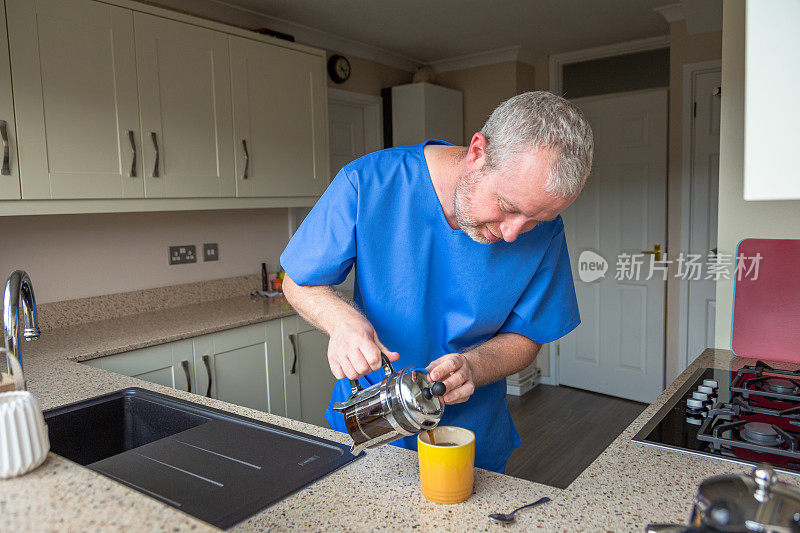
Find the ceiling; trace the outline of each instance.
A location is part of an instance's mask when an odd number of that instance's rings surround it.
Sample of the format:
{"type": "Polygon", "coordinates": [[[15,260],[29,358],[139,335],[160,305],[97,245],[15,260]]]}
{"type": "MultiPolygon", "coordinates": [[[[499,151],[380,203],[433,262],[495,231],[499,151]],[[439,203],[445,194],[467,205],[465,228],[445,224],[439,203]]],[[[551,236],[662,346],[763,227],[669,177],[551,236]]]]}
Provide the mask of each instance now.
{"type": "Polygon", "coordinates": [[[552,54],[669,34],[668,22],[652,8],[672,4],[675,0],[356,0],[217,0],[221,4],[239,7],[280,21],[289,22],[382,50],[420,64],[427,64],[516,46],[520,47],[520,58],[538,58],[552,54]]]}

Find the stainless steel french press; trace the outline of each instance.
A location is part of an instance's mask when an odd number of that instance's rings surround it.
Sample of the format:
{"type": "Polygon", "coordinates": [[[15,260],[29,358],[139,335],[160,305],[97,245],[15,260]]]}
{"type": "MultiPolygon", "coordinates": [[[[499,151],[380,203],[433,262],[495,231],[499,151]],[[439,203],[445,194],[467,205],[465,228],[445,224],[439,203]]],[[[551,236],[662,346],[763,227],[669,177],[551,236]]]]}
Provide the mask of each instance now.
{"type": "Polygon", "coordinates": [[[382,354],[382,366],[385,376],[382,381],[364,389],[357,380],[350,380],[352,395],[343,403],[335,402],[333,409],[343,413],[347,430],[354,442],[351,452],[357,454],[366,448],[373,448],[406,436],[415,435],[421,431],[433,429],[440,422],[444,409],[444,402],[441,397],[447,391],[443,382],[430,382],[426,372],[409,367],[395,373],[389,360],[382,354]]]}

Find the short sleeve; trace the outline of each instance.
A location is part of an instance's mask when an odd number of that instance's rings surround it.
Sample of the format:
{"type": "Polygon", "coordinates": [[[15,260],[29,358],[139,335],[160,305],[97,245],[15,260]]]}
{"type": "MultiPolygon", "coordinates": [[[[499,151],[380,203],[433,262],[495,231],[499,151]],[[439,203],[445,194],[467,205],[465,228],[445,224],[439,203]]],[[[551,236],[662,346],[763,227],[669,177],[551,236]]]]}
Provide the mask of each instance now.
{"type": "Polygon", "coordinates": [[[515,333],[523,335],[540,344],[552,342],[564,336],[580,324],[580,318],[564,232],[563,222],[559,216],[556,228],[541,262],[532,279],[498,333],[515,333]]]}
{"type": "Polygon", "coordinates": [[[311,285],[335,285],[344,281],[355,260],[356,254],[355,228],[357,217],[358,194],[356,188],[350,180],[345,167],[335,177],[293,236],[280,257],[281,266],[295,283],[302,286],[311,285]]]}

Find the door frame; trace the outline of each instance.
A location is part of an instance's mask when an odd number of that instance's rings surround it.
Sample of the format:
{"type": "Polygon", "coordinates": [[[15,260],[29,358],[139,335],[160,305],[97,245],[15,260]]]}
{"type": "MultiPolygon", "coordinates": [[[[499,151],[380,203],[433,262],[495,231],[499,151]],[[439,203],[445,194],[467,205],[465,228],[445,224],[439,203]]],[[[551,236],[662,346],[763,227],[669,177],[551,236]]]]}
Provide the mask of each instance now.
{"type": "Polygon", "coordinates": [[[568,64],[635,53],[666,48],[670,48],[670,35],[656,37],[626,42],[557,54],[549,56],[549,91],[560,96],[563,92],[563,67],[568,64]]]}
{"type": "Polygon", "coordinates": [[[382,108],[383,101],[380,96],[376,96],[333,88],[328,88],[328,106],[332,103],[349,105],[362,108],[365,114],[365,148],[367,153],[369,153],[383,149],[383,131],[382,108]]]}
{"type": "MultiPolygon", "coordinates": [[[[694,136],[694,128],[693,105],[695,101],[693,91],[695,77],[699,74],[721,70],[721,60],[706,61],[684,64],[682,72],[683,79],[682,86],[682,130],[681,141],[682,145],[681,208],[681,241],[685,250],[689,250],[691,215],[691,188],[693,177],[692,172],[694,160],[693,146],[694,136]]],[[[688,280],[679,279],[678,351],[678,374],[688,367],[688,348],[689,290],[688,280]]]]}
{"type": "MultiPolygon", "coordinates": [[[[382,97],[327,87],[327,106],[332,103],[348,105],[361,108],[364,112],[365,120],[365,144],[366,152],[369,153],[383,149],[383,127],[382,110],[383,102],[382,97]]],[[[288,208],[288,235],[290,239],[299,225],[299,211],[303,217],[307,214],[310,208],[288,208]]],[[[329,176],[329,183],[335,176],[329,176]]],[[[330,144],[330,131],[328,137],[330,144]]],[[[328,152],[330,154],[330,145],[328,152]]]]}
{"type": "MultiPolygon", "coordinates": [[[[670,35],[656,37],[573,51],[549,56],[548,81],[548,90],[553,93],[559,95],[563,94],[563,67],[568,64],[590,60],[611,57],[645,51],[670,48],[670,35]]],[[[544,346],[548,347],[549,371],[549,376],[542,376],[539,382],[550,385],[559,385],[558,361],[559,351],[559,343],[556,341],[544,346]]]]}

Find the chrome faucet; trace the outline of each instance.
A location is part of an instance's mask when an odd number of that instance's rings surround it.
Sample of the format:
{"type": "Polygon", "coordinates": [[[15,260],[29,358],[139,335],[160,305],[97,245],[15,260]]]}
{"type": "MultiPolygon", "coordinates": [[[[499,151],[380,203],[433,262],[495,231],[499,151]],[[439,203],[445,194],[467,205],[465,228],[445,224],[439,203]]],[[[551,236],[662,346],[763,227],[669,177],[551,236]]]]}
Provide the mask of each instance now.
{"type": "MultiPolygon", "coordinates": [[[[6,283],[3,301],[3,317],[5,346],[12,356],[16,357],[22,366],[22,356],[20,346],[19,308],[21,300],[24,326],[22,336],[27,341],[36,340],[41,336],[39,331],[33,285],[27,273],[22,270],[16,270],[9,275],[6,283]]],[[[11,374],[11,363],[7,362],[9,370],[11,374]]]]}

